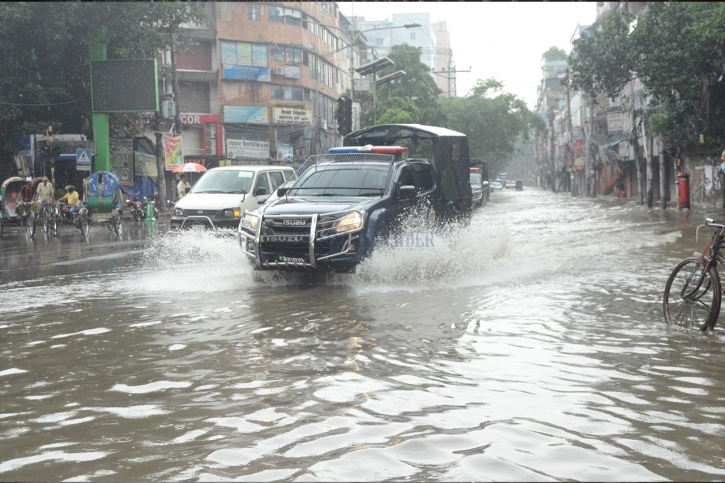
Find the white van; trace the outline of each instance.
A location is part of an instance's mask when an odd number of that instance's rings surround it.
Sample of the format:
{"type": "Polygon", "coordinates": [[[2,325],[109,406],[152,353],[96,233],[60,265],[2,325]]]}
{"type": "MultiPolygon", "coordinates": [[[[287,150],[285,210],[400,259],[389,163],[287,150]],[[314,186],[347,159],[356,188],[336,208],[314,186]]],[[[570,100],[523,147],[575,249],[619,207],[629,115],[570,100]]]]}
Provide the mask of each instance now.
{"type": "Polygon", "coordinates": [[[252,210],[265,203],[269,196],[288,180],[297,179],[292,167],[254,165],[256,166],[234,166],[213,168],[206,172],[194,185],[189,193],[176,203],[171,221],[171,229],[187,228],[198,229],[237,228],[245,210],[252,210]]]}

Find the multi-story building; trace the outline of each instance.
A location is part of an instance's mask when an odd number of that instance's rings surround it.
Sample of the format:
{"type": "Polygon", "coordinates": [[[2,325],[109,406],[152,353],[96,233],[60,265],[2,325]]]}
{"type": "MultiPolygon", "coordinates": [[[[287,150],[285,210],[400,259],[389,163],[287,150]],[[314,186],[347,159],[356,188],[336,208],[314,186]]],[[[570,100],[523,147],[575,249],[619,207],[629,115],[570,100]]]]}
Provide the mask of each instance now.
{"type": "Polygon", "coordinates": [[[161,78],[163,118],[174,118],[172,104],[178,111],[185,159],[206,165],[279,162],[288,164],[300,162],[311,154],[323,152],[340,143],[335,114],[336,102],[341,93],[350,88],[350,72],[362,62],[359,49],[351,44],[353,38],[365,42],[339,10],[337,2],[204,2],[211,21],[206,25],[185,25],[184,34],[191,42],[190,48],[162,55],[160,65],[177,68],[176,86],[170,77],[161,78]]]}

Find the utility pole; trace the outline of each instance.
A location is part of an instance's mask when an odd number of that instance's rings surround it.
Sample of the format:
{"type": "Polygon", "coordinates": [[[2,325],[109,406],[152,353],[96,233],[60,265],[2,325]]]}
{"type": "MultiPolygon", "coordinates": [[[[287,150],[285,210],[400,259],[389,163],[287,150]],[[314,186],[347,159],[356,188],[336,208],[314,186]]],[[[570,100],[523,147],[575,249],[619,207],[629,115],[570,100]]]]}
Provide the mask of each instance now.
{"type": "MultiPolygon", "coordinates": [[[[568,85],[566,87],[566,98],[567,120],[567,128],[569,135],[569,139],[567,144],[570,158],[569,159],[570,163],[569,164],[570,171],[574,166],[574,160],[573,137],[573,131],[571,115],[570,94],[570,89],[568,85]]],[[[570,177],[572,176],[568,173],[566,174],[570,177]]],[[[571,187],[569,191],[573,191],[571,187]]]]}
{"type": "Polygon", "coordinates": [[[646,160],[647,186],[647,204],[648,208],[653,208],[653,182],[652,149],[652,138],[650,134],[649,119],[649,113],[645,112],[642,125],[642,133],[644,141],[646,160]]]}

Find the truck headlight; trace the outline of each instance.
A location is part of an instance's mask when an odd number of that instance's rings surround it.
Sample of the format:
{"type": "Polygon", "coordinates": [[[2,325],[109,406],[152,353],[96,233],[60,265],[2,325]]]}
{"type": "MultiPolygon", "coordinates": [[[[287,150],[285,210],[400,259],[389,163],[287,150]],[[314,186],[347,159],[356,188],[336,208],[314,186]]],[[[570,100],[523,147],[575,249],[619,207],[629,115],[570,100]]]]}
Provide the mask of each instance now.
{"type": "Polygon", "coordinates": [[[183,216],[183,209],[179,208],[175,208],[174,211],[174,215],[177,216],[183,216]]]}
{"type": "Polygon", "coordinates": [[[332,230],[338,233],[342,233],[352,231],[359,229],[363,226],[363,217],[360,212],[354,211],[340,218],[334,222],[332,226],[332,230]]]}
{"type": "Polygon", "coordinates": [[[242,226],[247,227],[253,230],[257,230],[258,220],[258,216],[254,214],[250,213],[246,213],[242,221],[242,226]]]}
{"type": "Polygon", "coordinates": [[[224,217],[233,217],[237,218],[241,216],[241,209],[239,208],[235,208],[233,209],[225,210],[224,213],[224,217]]]}

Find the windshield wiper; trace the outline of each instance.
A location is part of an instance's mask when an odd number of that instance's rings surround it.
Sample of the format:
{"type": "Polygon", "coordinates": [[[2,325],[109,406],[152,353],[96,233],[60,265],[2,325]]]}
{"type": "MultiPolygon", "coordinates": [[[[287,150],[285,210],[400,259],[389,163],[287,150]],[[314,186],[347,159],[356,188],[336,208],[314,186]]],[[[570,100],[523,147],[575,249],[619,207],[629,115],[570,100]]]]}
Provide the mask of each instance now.
{"type": "Polygon", "coordinates": [[[233,191],[225,191],[224,194],[247,194],[247,191],[243,190],[237,190],[233,191]]]}
{"type": "Polygon", "coordinates": [[[221,192],[221,190],[219,189],[209,189],[205,190],[202,190],[194,192],[200,194],[206,193],[210,193],[221,192]]]}

